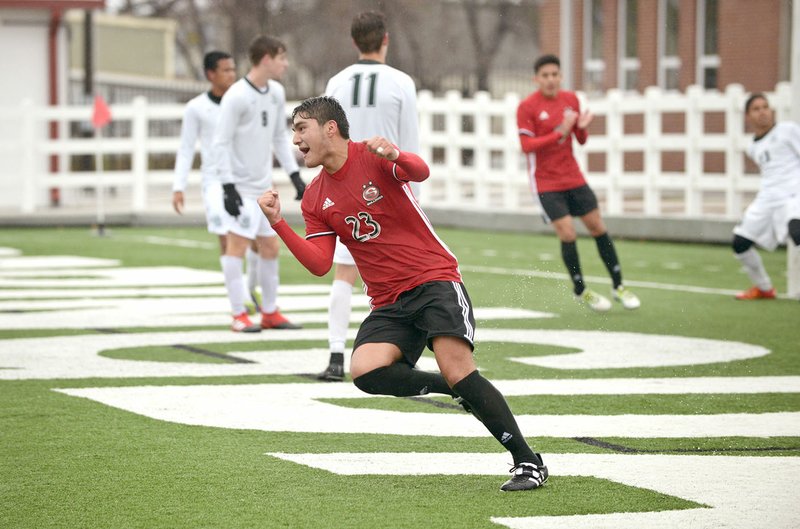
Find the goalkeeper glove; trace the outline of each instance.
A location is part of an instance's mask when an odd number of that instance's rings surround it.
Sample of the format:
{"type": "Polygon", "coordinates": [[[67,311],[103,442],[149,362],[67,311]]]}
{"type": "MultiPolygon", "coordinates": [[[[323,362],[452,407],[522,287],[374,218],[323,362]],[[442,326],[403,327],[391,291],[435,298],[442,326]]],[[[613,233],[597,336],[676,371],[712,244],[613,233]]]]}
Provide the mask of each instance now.
{"type": "Polygon", "coordinates": [[[240,212],[240,208],[243,204],[241,197],[235,187],[233,183],[227,183],[222,186],[223,187],[224,207],[227,212],[234,217],[238,217],[240,212]]]}
{"type": "Polygon", "coordinates": [[[292,183],[296,190],[296,195],[295,200],[301,200],[303,196],[306,187],[305,183],[301,179],[299,171],[295,171],[289,175],[292,183]]]}

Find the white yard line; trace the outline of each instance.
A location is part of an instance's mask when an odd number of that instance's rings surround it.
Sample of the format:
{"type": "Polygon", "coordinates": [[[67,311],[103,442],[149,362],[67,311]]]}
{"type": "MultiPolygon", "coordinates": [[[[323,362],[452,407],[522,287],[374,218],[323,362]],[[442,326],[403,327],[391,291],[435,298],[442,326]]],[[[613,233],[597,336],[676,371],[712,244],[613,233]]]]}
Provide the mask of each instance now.
{"type": "MultiPolygon", "coordinates": [[[[746,457],[675,455],[553,454],[544,456],[552,477],[590,476],[650,490],[699,503],[707,508],[655,512],[525,517],[491,517],[492,522],[514,529],[667,529],[686,526],[695,529],[750,529],[754,527],[776,529],[794,529],[800,525],[800,510],[797,506],[795,481],[800,472],[800,457],[746,457]]],[[[462,453],[357,453],[299,454],[272,453],[268,455],[309,467],[344,475],[502,475],[508,467],[508,454],[462,453]]],[[[545,490],[514,493],[529,495],[535,503],[537,495],[549,493],[545,484],[545,490]]]]}
{"type": "MultiPolygon", "coordinates": [[[[469,265],[463,265],[459,266],[462,271],[497,275],[508,275],[558,280],[562,281],[569,280],[568,274],[557,272],[549,272],[525,269],[469,265]]],[[[700,294],[722,295],[730,297],[735,295],[739,290],[713,288],[696,286],[632,280],[625,279],[625,285],[631,287],[649,288],[670,291],[676,291],[700,294]]],[[[587,282],[609,284],[609,278],[598,276],[583,276],[587,282]]],[[[777,297],[784,299],[793,299],[788,296],[781,294],[777,297]]]]}

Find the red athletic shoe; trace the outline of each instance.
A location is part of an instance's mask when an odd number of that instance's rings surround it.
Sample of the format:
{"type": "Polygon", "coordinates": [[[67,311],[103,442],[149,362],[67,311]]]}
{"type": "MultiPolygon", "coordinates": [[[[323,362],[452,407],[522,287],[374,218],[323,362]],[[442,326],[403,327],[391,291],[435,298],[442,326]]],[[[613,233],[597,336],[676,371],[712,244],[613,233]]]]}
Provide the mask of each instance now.
{"type": "Polygon", "coordinates": [[[233,321],[231,329],[235,332],[254,333],[260,332],[261,328],[259,325],[253,324],[249,317],[247,311],[233,317],[233,321]]]}
{"type": "Polygon", "coordinates": [[[276,309],[275,312],[269,313],[262,313],[261,324],[261,329],[301,329],[303,326],[292,323],[286,318],[276,309]]]}
{"type": "Polygon", "coordinates": [[[776,295],[774,287],[769,290],[760,290],[758,287],[754,286],[746,290],[736,294],[735,298],[739,300],[771,299],[775,299],[776,295]]]}

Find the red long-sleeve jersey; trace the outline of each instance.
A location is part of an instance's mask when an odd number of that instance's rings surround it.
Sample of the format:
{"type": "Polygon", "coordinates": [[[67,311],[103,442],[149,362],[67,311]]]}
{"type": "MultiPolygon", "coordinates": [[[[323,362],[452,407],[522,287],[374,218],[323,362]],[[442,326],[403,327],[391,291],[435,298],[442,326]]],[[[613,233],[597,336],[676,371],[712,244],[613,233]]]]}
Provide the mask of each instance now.
{"type": "Polygon", "coordinates": [[[428,281],[462,281],[456,258],[439,238],[411,192],[407,181],[422,181],[428,177],[429,171],[424,161],[412,153],[402,152],[394,163],[370,153],[362,143],[349,142],[348,157],[344,166],[333,174],[324,170],[306,187],[301,206],[306,226],[306,239],[301,239],[283,220],[272,226],[299,261],[316,275],[325,274],[331,267],[336,234],[351,252],[365,285],[373,307],[380,307],[394,302],[400,294],[428,281]]]}
{"type": "Polygon", "coordinates": [[[564,112],[569,109],[580,114],[579,102],[575,94],[569,91],[559,91],[555,98],[548,98],[537,91],[521,102],[517,111],[517,118],[520,142],[528,162],[529,176],[532,192],[536,193],[574,189],[587,183],[573,155],[572,136],[582,145],[586,142],[588,135],[587,130],[574,127],[562,142],[562,135],[554,130],[563,122],[564,112]]]}

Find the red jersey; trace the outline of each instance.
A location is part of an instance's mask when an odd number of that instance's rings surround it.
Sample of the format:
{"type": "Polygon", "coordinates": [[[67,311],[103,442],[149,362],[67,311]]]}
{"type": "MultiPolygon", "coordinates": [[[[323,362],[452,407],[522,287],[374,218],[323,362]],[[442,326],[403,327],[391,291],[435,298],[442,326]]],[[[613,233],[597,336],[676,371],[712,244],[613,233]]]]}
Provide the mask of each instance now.
{"type": "MultiPolygon", "coordinates": [[[[370,153],[364,144],[350,141],[348,147],[348,157],[343,167],[331,175],[324,168],[306,189],[300,206],[306,225],[306,239],[337,235],[352,254],[365,285],[373,308],[393,303],[400,294],[424,283],[432,281],[461,281],[456,258],[439,238],[414,197],[407,182],[396,178],[402,159],[398,157],[397,164],[370,153]]],[[[401,157],[415,156],[408,153],[401,153],[401,157]]],[[[424,168],[424,162],[416,158],[424,168]]]]}
{"type": "Polygon", "coordinates": [[[573,155],[572,137],[573,133],[580,144],[584,144],[588,136],[587,130],[575,126],[570,134],[562,141],[562,135],[554,130],[562,123],[564,113],[568,108],[580,114],[579,102],[574,92],[560,90],[554,98],[548,98],[537,91],[521,102],[517,111],[517,119],[521,145],[528,161],[529,177],[532,191],[536,194],[541,192],[560,191],[577,188],[587,183],[573,155]]]}

